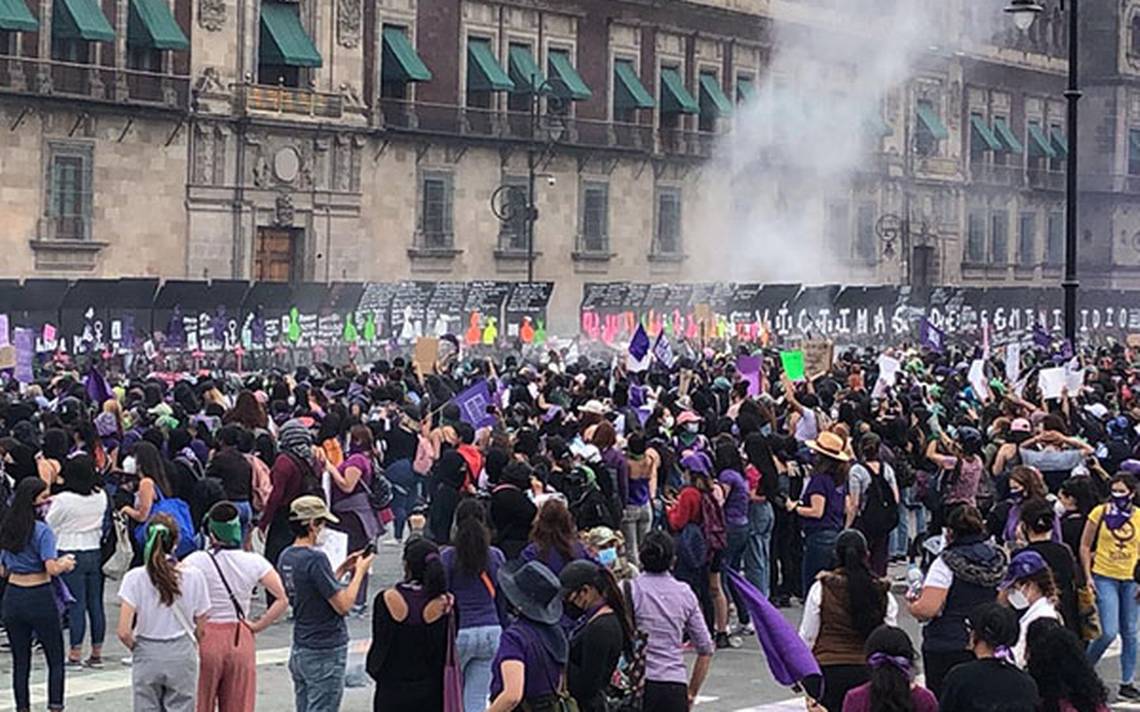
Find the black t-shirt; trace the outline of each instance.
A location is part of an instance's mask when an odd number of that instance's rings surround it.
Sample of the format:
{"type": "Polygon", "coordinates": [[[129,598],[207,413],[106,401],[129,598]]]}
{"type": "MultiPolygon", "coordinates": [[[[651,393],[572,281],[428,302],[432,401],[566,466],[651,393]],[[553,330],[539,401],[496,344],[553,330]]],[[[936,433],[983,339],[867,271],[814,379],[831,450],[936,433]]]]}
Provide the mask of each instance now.
{"type": "Polygon", "coordinates": [[[1080,631],[1079,618],[1077,607],[1076,589],[1083,578],[1083,572],[1077,567],[1074,555],[1066,544],[1049,541],[1029,543],[1026,548],[1038,552],[1052,570],[1059,593],[1059,612],[1063,615],[1065,626],[1079,635],[1080,631]]]}
{"type": "Polygon", "coordinates": [[[577,701],[582,712],[603,712],[606,708],[604,693],[611,679],[624,645],[624,633],[617,615],[611,612],[597,617],[586,624],[585,628],[571,639],[567,673],[567,681],[570,694],[577,701]]]}
{"type": "Polygon", "coordinates": [[[1036,684],[1032,677],[1012,664],[993,658],[987,658],[958,665],[951,670],[944,680],[940,702],[940,712],[1035,712],[1038,701],[1038,692],[1036,684]]]}
{"type": "Polygon", "coordinates": [[[215,477],[221,481],[225,491],[226,498],[232,501],[240,501],[249,502],[252,498],[252,468],[245,456],[233,449],[223,449],[215,453],[206,471],[207,477],[215,477]]]}

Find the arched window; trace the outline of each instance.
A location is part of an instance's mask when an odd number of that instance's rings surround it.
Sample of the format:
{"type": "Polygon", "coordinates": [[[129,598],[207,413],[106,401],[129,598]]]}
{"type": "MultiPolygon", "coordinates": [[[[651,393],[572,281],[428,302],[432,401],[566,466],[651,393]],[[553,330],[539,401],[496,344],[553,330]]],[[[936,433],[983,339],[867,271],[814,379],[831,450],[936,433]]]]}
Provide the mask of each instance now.
{"type": "Polygon", "coordinates": [[[1140,13],[1137,13],[1132,16],[1130,26],[1130,52],[1133,54],[1140,54],[1140,13]]]}

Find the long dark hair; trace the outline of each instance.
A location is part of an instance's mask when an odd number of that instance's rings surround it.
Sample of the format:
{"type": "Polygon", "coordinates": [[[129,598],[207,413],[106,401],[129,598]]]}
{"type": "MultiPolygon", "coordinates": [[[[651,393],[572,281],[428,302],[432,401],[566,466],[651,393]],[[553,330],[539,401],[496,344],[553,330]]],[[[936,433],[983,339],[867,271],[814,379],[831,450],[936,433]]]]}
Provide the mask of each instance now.
{"type": "Polygon", "coordinates": [[[14,492],[11,505],[0,527],[0,549],[14,553],[20,553],[31,541],[36,519],[35,499],[47,489],[47,483],[38,477],[28,477],[18,483],[14,492]]]}
{"type": "Polygon", "coordinates": [[[491,538],[487,524],[485,508],[478,500],[469,498],[461,501],[455,510],[455,527],[453,539],[459,570],[468,576],[478,576],[486,569],[491,538]]]}
{"type": "Polygon", "coordinates": [[[62,471],[63,478],[62,491],[68,491],[85,497],[96,491],[98,480],[94,458],[89,455],[78,455],[68,459],[64,464],[62,471]]]}
{"type": "Polygon", "coordinates": [[[761,491],[757,493],[767,496],[773,496],[777,493],[778,481],[778,472],[771,448],[766,438],[758,433],[751,433],[744,439],[743,447],[749,461],[762,475],[758,486],[761,491]]]}
{"type": "Polygon", "coordinates": [[[1027,669],[1036,682],[1041,701],[1039,709],[1043,712],[1059,712],[1061,700],[1065,700],[1079,712],[1096,712],[1107,704],[1108,691],[1087,659],[1075,634],[1052,619],[1039,619],[1029,625],[1026,635],[1028,662],[1027,669]]]}
{"type": "Polygon", "coordinates": [[[1062,482],[1060,492],[1074,499],[1077,506],[1077,512],[1083,516],[1087,516],[1098,503],[1097,496],[1092,487],[1091,478],[1082,476],[1083,477],[1071,477],[1062,482]]]}
{"type": "Polygon", "coordinates": [[[181,594],[180,587],[180,573],[170,558],[176,549],[180,534],[177,524],[169,515],[159,513],[153,516],[147,526],[147,541],[154,537],[154,543],[145,559],[144,563],[149,579],[159,593],[159,598],[163,605],[170,607],[181,594]]]}
{"type": "Polygon", "coordinates": [[[56,460],[62,464],[66,458],[71,445],[71,439],[66,430],[58,428],[52,428],[45,431],[42,442],[41,448],[41,452],[44,458],[56,460]]]}
{"type": "Polygon", "coordinates": [[[623,632],[623,647],[628,654],[633,653],[632,648],[636,631],[636,626],[633,620],[633,613],[626,604],[626,598],[618,582],[612,572],[606,567],[598,565],[594,584],[609,607],[613,610],[619,621],[623,632]]]}
{"type": "Polygon", "coordinates": [[[163,458],[157,447],[149,441],[144,440],[138,442],[134,445],[133,452],[136,462],[138,475],[140,480],[144,477],[150,477],[160,489],[163,497],[173,496],[173,492],[166,474],[163,458]]]}
{"type": "Polygon", "coordinates": [[[407,571],[409,581],[420,584],[430,598],[436,598],[447,591],[447,581],[437,545],[426,538],[414,538],[405,546],[403,558],[407,571]]]}
{"type": "Polygon", "coordinates": [[[856,530],[850,529],[842,532],[836,542],[836,557],[840,568],[846,574],[849,603],[849,613],[856,631],[865,638],[882,623],[887,607],[886,593],[880,583],[870,570],[868,562],[868,546],[864,535],[856,530]]]}
{"type": "Polygon", "coordinates": [[[864,650],[870,666],[870,712],[913,712],[914,708],[911,693],[911,675],[893,661],[883,661],[878,664],[871,663],[871,658],[877,654],[907,661],[913,666],[916,655],[912,644],[906,632],[899,628],[887,625],[880,625],[871,632],[867,639],[864,650]]]}
{"type": "Polygon", "coordinates": [[[552,550],[556,551],[567,561],[574,559],[574,543],[576,539],[576,531],[573,519],[565,504],[560,501],[551,499],[544,503],[540,509],[530,534],[530,540],[536,544],[543,558],[552,550]]]}

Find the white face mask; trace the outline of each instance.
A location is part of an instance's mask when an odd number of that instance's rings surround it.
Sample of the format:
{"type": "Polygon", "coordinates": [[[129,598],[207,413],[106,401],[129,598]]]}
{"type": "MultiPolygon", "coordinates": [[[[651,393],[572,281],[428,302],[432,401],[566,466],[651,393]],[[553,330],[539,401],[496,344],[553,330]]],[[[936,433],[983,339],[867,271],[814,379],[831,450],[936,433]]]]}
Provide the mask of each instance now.
{"type": "Polygon", "coordinates": [[[687,423],[685,427],[686,427],[687,432],[695,434],[699,432],[700,426],[698,423],[687,423]]]}
{"type": "Polygon", "coordinates": [[[662,426],[668,430],[672,430],[674,423],[674,419],[670,416],[664,416],[661,421],[662,426]]]}
{"type": "Polygon", "coordinates": [[[122,465],[123,471],[129,474],[137,474],[137,464],[136,459],[132,456],[128,456],[124,458],[122,465]]]}
{"type": "Polygon", "coordinates": [[[1015,588],[1010,591],[1008,595],[1008,600],[1011,606],[1016,610],[1024,610],[1028,608],[1030,604],[1029,600],[1021,590],[1015,588]]]}

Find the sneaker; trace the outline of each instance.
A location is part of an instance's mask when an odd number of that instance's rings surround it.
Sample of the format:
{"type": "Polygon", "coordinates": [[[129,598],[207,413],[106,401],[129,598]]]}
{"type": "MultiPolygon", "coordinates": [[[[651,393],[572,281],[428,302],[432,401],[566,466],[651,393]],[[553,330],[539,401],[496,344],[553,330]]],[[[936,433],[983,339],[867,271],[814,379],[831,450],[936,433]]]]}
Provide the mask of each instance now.
{"type": "Polygon", "coordinates": [[[754,624],[750,621],[749,623],[741,625],[738,629],[737,633],[742,636],[750,636],[755,634],[755,629],[754,624]]]}
{"type": "Polygon", "coordinates": [[[127,656],[120,659],[120,663],[125,666],[129,667],[133,665],[133,656],[127,656]]]}
{"type": "Polygon", "coordinates": [[[729,647],[734,649],[743,647],[743,639],[738,635],[730,635],[728,639],[729,647]]]}
{"type": "Polygon", "coordinates": [[[717,632],[714,637],[714,640],[716,649],[726,649],[731,647],[731,643],[730,638],[727,632],[717,632]]]}
{"type": "Polygon", "coordinates": [[[102,658],[100,657],[91,656],[83,663],[86,667],[94,669],[100,670],[104,668],[104,663],[102,658]]]}
{"type": "Polygon", "coordinates": [[[80,671],[84,669],[84,663],[80,660],[74,660],[68,659],[65,664],[65,669],[72,671],[80,671]]]}
{"type": "Polygon", "coordinates": [[[1119,697],[1129,700],[1140,700],[1140,691],[1131,683],[1126,684],[1121,684],[1118,691],[1119,697]]]}

